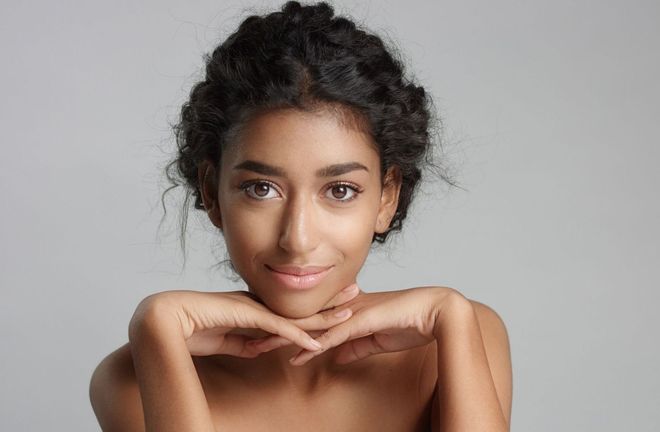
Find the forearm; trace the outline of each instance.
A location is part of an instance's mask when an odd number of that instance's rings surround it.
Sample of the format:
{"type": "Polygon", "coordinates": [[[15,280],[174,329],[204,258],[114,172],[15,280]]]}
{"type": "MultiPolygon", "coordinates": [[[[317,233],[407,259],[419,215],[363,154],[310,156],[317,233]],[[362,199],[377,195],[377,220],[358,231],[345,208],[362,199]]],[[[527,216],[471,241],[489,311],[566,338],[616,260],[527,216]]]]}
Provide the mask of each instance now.
{"type": "Polygon", "coordinates": [[[196,431],[215,431],[206,398],[200,381],[179,326],[171,320],[163,319],[163,311],[151,311],[139,320],[139,324],[132,323],[129,332],[129,336],[135,371],[139,384],[146,428],[147,432],[160,432],[175,431],[179,432],[196,431]]]}
{"type": "Polygon", "coordinates": [[[457,295],[446,301],[439,313],[434,332],[438,348],[438,378],[434,411],[437,417],[433,419],[434,430],[450,431],[508,431],[509,427],[500,404],[488,363],[477,316],[471,303],[464,297],[457,295]]]}

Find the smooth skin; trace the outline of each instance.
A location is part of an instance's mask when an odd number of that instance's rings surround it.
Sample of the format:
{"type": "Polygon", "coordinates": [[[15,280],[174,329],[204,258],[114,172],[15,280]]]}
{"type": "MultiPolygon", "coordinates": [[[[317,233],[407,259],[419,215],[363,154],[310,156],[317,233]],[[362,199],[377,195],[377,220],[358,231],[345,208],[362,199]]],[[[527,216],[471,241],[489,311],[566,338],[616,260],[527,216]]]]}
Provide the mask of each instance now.
{"type": "Polygon", "coordinates": [[[219,173],[207,162],[198,169],[204,204],[212,223],[222,231],[233,264],[248,286],[248,292],[167,291],[149,296],[139,304],[129,326],[129,343],[107,356],[95,370],[89,389],[92,405],[103,431],[310,431],[508,431],[510,422],[512,381],[509,341],[504,323],[492,308],[467,298],[453,288],[434,286],[408,288],[397,291],[365,293],[358,288],[355,280],[369,252],[373,233],[386,231],[397,207],[401,180],[396,168],[381,175],[378,151],[371,139],[333,111],[305,112],[281,109],[253,119],[236,144],[225,150],[219,173]],[[279,282],[267,267],[273,265],[331,266],[331,271],[316,287],[304,290],[290,289],[279,282]]]}

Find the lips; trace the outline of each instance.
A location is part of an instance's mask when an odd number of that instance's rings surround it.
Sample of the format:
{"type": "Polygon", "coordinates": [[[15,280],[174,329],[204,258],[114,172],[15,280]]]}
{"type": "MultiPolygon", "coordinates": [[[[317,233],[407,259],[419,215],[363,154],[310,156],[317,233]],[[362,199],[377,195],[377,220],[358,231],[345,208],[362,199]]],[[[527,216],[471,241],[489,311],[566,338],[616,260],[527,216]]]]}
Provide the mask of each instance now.
{"type": "Polygon", "coordinates": [[[272,266],[266,265],[271,275],[280,283],[291,289],[298,290],[309,289],[319,284],[331,270],[333,266],[322,267],[320,266],[309,266],[305,267],[291,266],[272,266]]]}
{"type": "Polygon", "coordinates": [[[287,274],[301,276],[320,273],[325,270],[330,268],[332,266],[307,266],[303,267],[295,266],[276,266],[266,265],[269,269],[281,273],[285,273],[287,274]]]}

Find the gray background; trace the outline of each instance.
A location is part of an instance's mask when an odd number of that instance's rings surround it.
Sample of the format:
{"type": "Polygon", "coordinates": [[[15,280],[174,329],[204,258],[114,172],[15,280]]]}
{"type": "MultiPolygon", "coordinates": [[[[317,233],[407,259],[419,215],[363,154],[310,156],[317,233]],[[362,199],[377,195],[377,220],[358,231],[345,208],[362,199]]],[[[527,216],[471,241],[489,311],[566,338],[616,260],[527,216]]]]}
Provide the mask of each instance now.
{"type": "MultiPolygon", "coordinates": [[[[338,1],[337,12],[349,12],[400,45],[416,76],[432,93],[446,124],[447,151],[467,192],[429,185],[416,202],[402,236],[391,245],[391,252],[373,254],[359,279],[365,291],[390,290],[428,284],[449,285],[494,308],[506,322],[511,339],[514,371],[513,431],[652,431],[660,424],[660,390],[658,334],[660,211],[659,197],[660,5],[654,1],[463,1],[338,1]]],[[[246,15],[239,1],[169,2],[3,1],[0,10],[0,121],[1,129],[0,188],[2,195],[0,337],[0,430],[97,430],[87,394],[90,374],[101,358],[127,340],[127,324],[138,301],[151,292],[172,289],[221,290],[238,288],[209,266],[223,256],[210,225],[191,217],[188,262],[184,272],[178,244],[175,201],[169,201],[172,216],[159,234],[161,171],[173,145],[169,127],[192,84],[201,77],[202,56],[246,15]]],[[[280,2],[252,2],[257,13],[280,2]]]]}

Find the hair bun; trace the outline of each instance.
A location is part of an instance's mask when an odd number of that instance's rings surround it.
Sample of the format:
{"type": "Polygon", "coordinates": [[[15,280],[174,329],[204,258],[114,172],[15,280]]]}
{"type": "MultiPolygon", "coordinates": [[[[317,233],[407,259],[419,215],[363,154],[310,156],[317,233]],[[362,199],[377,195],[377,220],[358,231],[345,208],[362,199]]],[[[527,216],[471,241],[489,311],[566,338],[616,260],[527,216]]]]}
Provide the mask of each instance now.
{"type": "Polygon", "coordinates": [[[303,7],[298,1],[288,1],[281,9],[286,18],[292,22],[297,24],[311,18],[318,21],[323,21],[330,20],[334,15],[334,10],[332,6],[325,2],[321,2],[303,7]]]}

